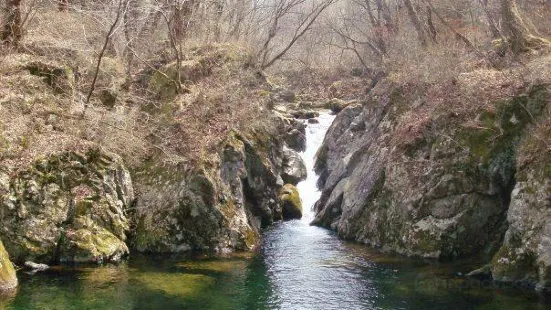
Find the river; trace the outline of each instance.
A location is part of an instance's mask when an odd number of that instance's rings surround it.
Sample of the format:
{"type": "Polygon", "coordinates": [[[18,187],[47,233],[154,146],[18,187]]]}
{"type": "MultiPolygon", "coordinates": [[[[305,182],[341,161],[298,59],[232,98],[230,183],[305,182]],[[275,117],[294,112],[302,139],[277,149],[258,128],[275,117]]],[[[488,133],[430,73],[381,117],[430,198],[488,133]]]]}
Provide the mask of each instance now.
{"type": "Polygon", "coordinates": [[[463,274],[471,270],[477,263],[469,262],[445,264],[384,254],[357,244],[342,241],[330,231],[309,225],[314,216],[310,208],[320,196],[315,185],[318,178],[313,171],[314,155],[334,117],[328,114],[319,116],[319,124],[307,124],[307,149],[302,155],[309,171],[308,179],[298,185],[305,211],[303,219],[278,223],[263,232],[262,245],[257,253],[242,254],[220,259],[133,255],[129,260],[121,264],[96,267],[60,267],[35,275],[19,273],[20,287],[13,296],[0,296],[0,309],[242,309],[550,309],[549,297],[522,288],[466,279],[463,274]]]}

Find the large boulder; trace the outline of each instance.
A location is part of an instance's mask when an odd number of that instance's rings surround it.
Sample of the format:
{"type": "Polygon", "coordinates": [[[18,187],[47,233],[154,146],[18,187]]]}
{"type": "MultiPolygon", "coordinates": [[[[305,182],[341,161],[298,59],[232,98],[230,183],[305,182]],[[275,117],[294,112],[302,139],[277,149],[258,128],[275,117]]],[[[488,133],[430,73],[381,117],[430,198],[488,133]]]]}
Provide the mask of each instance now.
{"type": "Polygon", "coordinates": [[[281,210],[277,202],[279,190],[284,183],[281,179],[284,143],[279,135],[273,135],[256,131],[245,133],[232,131],[221,145],[218,153],[206,156],[196,165],[186,170],[179,167],[164,168],[154,163],[147,163],[143,170],[138,172],[137,187],[141,194],[137,204],[135,219],[137,224],[133,246],[139,251],[148,252],[174,253],[192,251],[199,251],[221,254],[237,250],[250,250],[256,246],[259,239],[260,228],[281,219],[281,210]]]}
{"type": "Polygon", "coordinates": [[[339,113],[317,155],[316,169],[321,175],[319,184],[323,193],[315,208],[317,213],[314,223],[336,230],[340,236],[386,250],[413,256],[444,259],[453,259],[481,254],[487,256],[496,251],[507,228],[506,215],[515,180],[515,160],[517,147],[526,127],[540,114],[546,102],[545,89],[536,87],[510,100],[495,101],[492,106],[478,106],[475,110],[461,100],[470,100],[457,96],[455,105],[465,108],[451,113],[425,98],[426,86],[421,85],[413,90],[383,81],[370,94],[370,99],[364,107],[350,106],[339,113]],[[474,118],[482,125],[462,125],[474,118]]]}
{"type": "Polygon", "coordinates": [[[83,152],[69,152],[51,155],[35,162],[30,166],[11,175],[4,171],[0,178],[2,182],[2,198],[0,202],[0,222],[2,226],[0,233],[7,249],[17,263],[29,260],[41,262],[93,262],[116,261],[129,252],[125,242],[129,224],[125,209],[133,203],[134,197],[130,174],[118,156],[93,149],[83,152]]]}
{"type": "Polygon", "coordinates": [[[358,104],[358,101],[354,100],[352,100],[346,101],[341,99],[335,98],[334,98],[330,100],[325,104],[325,108],[330,109],[333,113],[337,114],[339,113],[347,107],[351,105],[358,104]]]}
{"type": "Polygon", "coordinates": [[[299,154],[295,151],[285,146],[284,145],[283,152],[283,171],[281,176],[284,182],[291,184],[296,185],[307,178],[307,169],[304,162],[299,154]]]}
{"type": "Polygon", "coordinates": [[[281,206],[283,218],[284,220],[298,219],[302,218],[303,210],[302,204],[298,190],[293,184],[287,184],[283,186],[280,192],[279,199],[281,206]]]}
{"type": "Polygon", "coordinates": [[[296,96],[294,92],[288,89],[281,87],[275,87],[272,89],[271,96],[273,100],[280,102],[292,103],[296,101],[296,96]]]}
{"type": "Polygon", "coordinates": [[[18,283],[14,267],[9,258],[9,256],[0,240],[0,293],[6,291],[12,290],[17,287],[18,283]]]}

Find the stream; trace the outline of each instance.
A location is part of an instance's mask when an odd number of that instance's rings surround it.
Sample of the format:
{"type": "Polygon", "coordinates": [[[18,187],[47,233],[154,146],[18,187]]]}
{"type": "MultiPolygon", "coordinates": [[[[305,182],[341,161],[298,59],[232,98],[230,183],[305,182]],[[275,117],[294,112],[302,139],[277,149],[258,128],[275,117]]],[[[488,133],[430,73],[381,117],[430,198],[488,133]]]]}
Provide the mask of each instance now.
{"type": "Polygon", "coordinates": [[[257,253],[240,254],[222,259],[132,255],[129,260],[118,265],[66,267],[53,268],[45,272],[34,275],[19,273],[20,287],[12,296],[0,296],[0,309],[238,309],[550,309],[551,305],[548,297],[523,288],[466,279],[463,275],[474,268],[478,262],[465,262],[446,264],[430,261],[411,259],[380,253],[364,246],[343,241],[330,231],[309,225],[314,215],[311,208],[321,194],[316,188],[317,177],[313,171],[314,156],[335,116],[321,114],[318,124],[307,124],[307,150],[302,154],[308,169],[308,178],[298,185],[304,207],[303,219],[277,223],[264,231],[262,245],[257,253]]]}

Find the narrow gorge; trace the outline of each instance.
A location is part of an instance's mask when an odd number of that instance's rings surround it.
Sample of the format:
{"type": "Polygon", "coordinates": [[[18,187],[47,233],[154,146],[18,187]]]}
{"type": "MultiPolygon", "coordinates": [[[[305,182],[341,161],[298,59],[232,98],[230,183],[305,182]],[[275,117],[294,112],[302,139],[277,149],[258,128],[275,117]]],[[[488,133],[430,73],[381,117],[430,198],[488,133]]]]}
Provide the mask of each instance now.
{"type": "Polygon", "coordinates": [[[0,6],[0,309],[298,309],[546,309],[551,307],[551,40],[551,2],[510,0],[473,1],[387,0],[129,0],[79,1],[5,0],[0,6]]]}

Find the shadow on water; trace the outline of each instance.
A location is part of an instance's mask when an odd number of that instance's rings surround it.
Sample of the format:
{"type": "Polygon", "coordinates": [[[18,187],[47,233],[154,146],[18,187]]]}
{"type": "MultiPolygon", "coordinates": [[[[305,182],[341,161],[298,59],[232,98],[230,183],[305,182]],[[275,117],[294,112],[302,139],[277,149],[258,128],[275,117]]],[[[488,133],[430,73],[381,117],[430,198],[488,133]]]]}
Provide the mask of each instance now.
{"type": "Polygon", "coordinates": [[[328,115],[321,115],[319,124],[309,126],[307,151],[302,154],[310,171],[309,178],[298,186],[305,206],[304,219],[278,223],[264,231],[262,244],[258,253],[233,256],[225,259],[192,258],[133,255],[127,263],[97,267],[62,267],[32,276],[19,272],[20,286],[15,294],[0,297],[0,309],[233,309],[482,309],[551,309],[550,297],[519,287],[497,286],[491,282],[468,280],[462,275],[474,268],[472,262],[446,264],[383,254],[360,245],[340,240],[333,232],[308,225],[314,215],[308,209],[320,197],[315,185],[317,177],[312,171],[314,154],[333,118],[328,115]]]}
{"type": "Polygon", "coordinates": [[[21,285],[16,296],[10,299],[4,298],[5,304],[0,303],[9,309],[268,309],[268,299],[271,294],[265,266],[261,257],[252,258],[204,259],[200,260],[165,258],[161,260],[157,257],[138,256],[133,258],[130,262],[116,266],[107,266],[84,268],[75,268],[65,267],[48,271],[38,275],[20,274],[21,285]]]}

